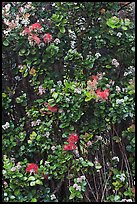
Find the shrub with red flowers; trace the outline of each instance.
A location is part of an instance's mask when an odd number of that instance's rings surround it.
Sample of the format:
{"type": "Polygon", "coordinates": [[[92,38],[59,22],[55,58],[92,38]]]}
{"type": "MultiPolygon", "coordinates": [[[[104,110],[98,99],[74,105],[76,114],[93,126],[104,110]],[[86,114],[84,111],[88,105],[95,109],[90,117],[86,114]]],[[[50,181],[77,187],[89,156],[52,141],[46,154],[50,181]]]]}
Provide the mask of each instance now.
{"type": "Polygon", "coordinates": [[[69,137],[67,141],[69,143],[63,146],[65,147],[62,149],[67,150],[74,150],[78,147],[75,145],[78,141],[78,135],[74,134],[73,132],[69,137]]]}
{"type": "Polygon", "coordinates": [[[133,2],[123,7],[117,2],[2,2],[2,126],[2,149],[3,153],[2,188],[2,202],[113,202],[134,201],[135,171],[135,99],[135,55],[135,43],[134,20],[131,10],[133,2]]]}

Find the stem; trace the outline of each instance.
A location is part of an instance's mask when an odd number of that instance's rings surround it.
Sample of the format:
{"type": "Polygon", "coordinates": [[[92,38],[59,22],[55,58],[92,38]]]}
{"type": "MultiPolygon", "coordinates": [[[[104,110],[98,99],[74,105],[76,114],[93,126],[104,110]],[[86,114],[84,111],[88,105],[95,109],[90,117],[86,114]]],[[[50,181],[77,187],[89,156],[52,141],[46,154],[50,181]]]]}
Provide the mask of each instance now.
{"type": "Polygon", "coordinates": [[[89,189],[90,189],[93,196],[96,202],[97,202],[97,199],[92,189],[90,184],[89,184],[88,180],[85,175],[83,171],[81,170],[82,173],[85,177],[85,179],[88,185],[89,189]]]}
{"type": "Polygon", "coordinates": [[[104,186],[104,190],[102,194],[101,202],[103,202],[104,197],[106,188],[107,187],[107,183],[111,175],[110,173],[109,175],[104,186]]]}

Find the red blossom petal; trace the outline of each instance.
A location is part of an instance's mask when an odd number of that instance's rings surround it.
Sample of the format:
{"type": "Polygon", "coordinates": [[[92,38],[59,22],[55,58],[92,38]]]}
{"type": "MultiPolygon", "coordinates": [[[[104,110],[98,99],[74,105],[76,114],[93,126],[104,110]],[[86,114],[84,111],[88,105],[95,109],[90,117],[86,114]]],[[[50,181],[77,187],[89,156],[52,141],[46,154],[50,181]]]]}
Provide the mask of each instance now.
{"type": "Polygon", "coordinates": [[[27,165],[29,166],[26,167],[26,173],[30,173],[33,169],[34,173],[38,174],[38,165],[34,164],[35,163],[31,163],[27,165]]]}
{"type": "Polygon", "coordinates": [[[41,29],[43,27],[39,24],[41,23],[35,23],[31,25],[31,29],[33,30],[37,29],[41,29]]]}
{"type": "Polygon", "coordinates": [[[47,109],[48,107],[48,111],[49,110],[52,112],[57,112],[58,110],[58,106],[56,105],[52,107],[48,104],[47,109]]]}
{"type": "Polygon", "coordinates": [[[52,40],[52,35],[48,33],[44,35],[43,38],[44,42],[47,43],[51,42],[52,40]]]}
{"type": "Polygon", "coordinates": [[[98,80],[98,76],[92,75],[91,77],[92,79],[97,81],[98,80]]]}
{"type": "Polygon", "coordinates": [[[70,143],[74,143],[78,141],[78,135],[77,135],[73,133],[69,136],[69,137],[67,141],[70,143]]]}
{"type": "Polygon", "coordinates": [[[100,91],[100,89],[96,90],[97,95],[100,99],[105,100],[107,100],[109,95],[109,89],[105,89],[104,91],[100,91]]]}
{"type": "Polygon", "coordinates": [[[38,44],[41,42],[40,38],[37,36],[33,34],[32,33],[32,37],[34,41],[38,44]]]}
{"type": "Polygon", "coordinates": [[[25,34],[26,32],[29,36],[31,32],[29,28],[25,28],[24,30],[25,34]]]}
{"type": "Polygon", "coordinates": [[[77,148],[75,144],[71,143],[70,144],[64,145],[63,150],[66,150],[64,151],[69,150],[75,150],[77,148]]]}

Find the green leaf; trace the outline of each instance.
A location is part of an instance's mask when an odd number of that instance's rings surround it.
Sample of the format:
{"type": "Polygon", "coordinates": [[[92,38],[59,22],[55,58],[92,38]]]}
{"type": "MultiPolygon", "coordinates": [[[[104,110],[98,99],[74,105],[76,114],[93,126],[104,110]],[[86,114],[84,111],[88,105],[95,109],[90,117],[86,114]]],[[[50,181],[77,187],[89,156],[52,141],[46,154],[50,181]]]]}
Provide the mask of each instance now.
{"type": "Polygon", "coordinates": [[[120,27],[124,30],[127,30],[127,27],[125,26],[120,27]]]}
{"type": "Polygon", "coordinates": [[[98,170],[102,168],[103,167],[99,164],[101,163],[97,163],[96,165],[95,163],[95,168],[98,170]]]}
{"type": "Polygon", "coordinates": [[[71,195],[69,197],[70,201],[71,200],[75,197],[75,193],[71,193],[71,195]]]}
{"type": "Polygon", "coordinates": [[[33,180],[31,183],[30,181],[30,186],[35,186],[35,182],[33,180]]]}
{"type": "Polygon", "coordinates": [[[37,179],[33,176],[30,176],[28,179],[28,181],[33,181],[37,179]]]}
{"type": "Polygon", "coordinates": [[[93,163],[89,161],[88,164],[88,165],[92,167],[93,166],[95,165],[93,163]]]}
{"type": "Polygon", "coordinates": [[[52,95],[52,97],[56,99],[58,97],[58,93],[54,92],[52,95]]]}
{"type": "Polygon", "coordinates": [[[107,67],[108,69],[112,67],[111,65],[106,65],[106,69],[107,67]]]}
{"type": "Polygon", "coordinates": [[[71,193],[75,191],[73,187],[71,186],[70,185],[69,190],[71,193]]]}
{"type": "Polygon", "coordinates": [[[9,45],[9,41],[6,39],[3,43],[4,46],[8,46],[9,45]]]}
{"type": "Polygon", "coordinates": [[[38,180],[35,181],[35,183],[39,185],[43,185],[43,182],[42,181],[38,179],[38,180]]]}
{"type": "Polygon", "coordinates": [[[32,198],[31,202],[37,202],[37,199],[36,198],[32,198]]]}
{"type": "Polygon", "coordinates": [[[81,199],[83,198],[82,194],[80,193],[75,196],[81,199]]]}
{"type": "Polygon", "coordinates": [[[65,28],[63,27],[61,27],[60,30],[61,33],[65,33],[65,28]]]}

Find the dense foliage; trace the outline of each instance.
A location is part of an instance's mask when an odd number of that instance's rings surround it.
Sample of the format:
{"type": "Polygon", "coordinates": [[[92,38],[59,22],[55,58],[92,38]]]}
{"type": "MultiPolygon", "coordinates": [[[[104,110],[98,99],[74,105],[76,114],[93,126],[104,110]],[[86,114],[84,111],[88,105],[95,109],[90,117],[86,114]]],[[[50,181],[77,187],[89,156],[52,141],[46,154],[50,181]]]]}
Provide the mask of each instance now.
{"type": "Polygon", "coordinates": [[[118,12],[121,5],[117,2],[2,2],[2,37],[3,41],[2,60],[2,127],[3,169],[2,173],[3,197],[3,202],[79,202],[83,201],[90,202],[101,202],[134,201],[135,181],[135,153],[134,96],[135,92],[134,83],[134,61],[135,57],[134,32],[134,21],[130,9],[130,5],[123,7],[123,13],[118,12]]]}

